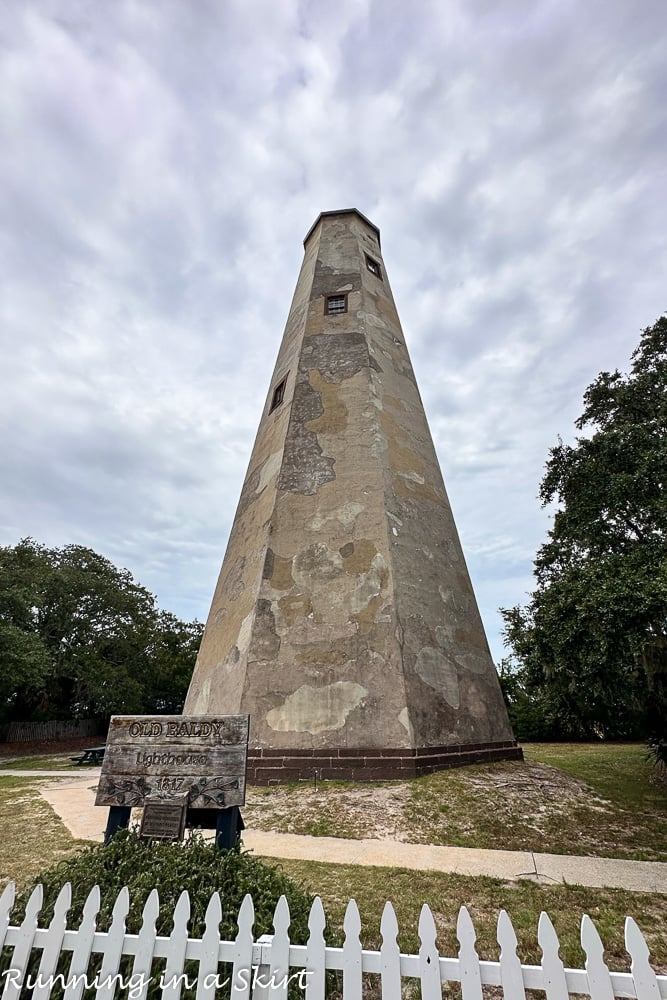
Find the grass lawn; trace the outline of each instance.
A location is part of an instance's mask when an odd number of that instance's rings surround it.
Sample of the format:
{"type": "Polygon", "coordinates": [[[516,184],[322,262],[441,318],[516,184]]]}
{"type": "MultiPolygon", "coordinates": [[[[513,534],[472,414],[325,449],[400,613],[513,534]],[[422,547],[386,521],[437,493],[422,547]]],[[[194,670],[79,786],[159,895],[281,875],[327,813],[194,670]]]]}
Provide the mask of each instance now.
{"type": "Polygon", "coordinates": [[[42,755],[23,757],[0,758],[0,777],[3,770],[67,770],[82,769],[85,765],[78,765],[71,759],[77,753],[59,753],[61,754],[42,755]]]}
{"type": "Polygon", "coordinates": [[[644,746],[603,744],[576,745],[572,744],[554,745],[535,744],[524,747],[525,763],[486,766],[437,774],[412,782],[410,792],[418,823],[410,828],[408,839],[443,844],[593,855],[645,860],[667,860],[667,789],[656,780],[656,772],[646,760],[644,746]]]}
{"type": "Polygon", "coordinates": [[[341,928],[348,900],[353,897],[357,900],[363,925],[362,940],[365,947],[378,948],[381,943],[379,928],[383,908],[387,899],[392,901],[399,923],[399,943],[403,951],[413,951],[419,947],[417,930],[421,905],[426,902],[434,914],[441,954],[456,955],[458,951],[455,929],[460,906],[465,905],[471,914],[477,933],[477,948],[481,958],[497,961],[499,949],[496,940],[497,916],[502,908],[509,913],[519,941],[518,952],[523,963],[539,964],[541,953],[537,940],[537,924],[542,909],[549,914],[561,942],[560,955],[567,967],[581,967],[584,957],[579,942],[581,917],[586,912],[594,921],[603,941],[609,967],[619,971],[629,971],[629,960],[624,947],[624,921],[626,916],[633,916],[643,931],[651,952],[651,963],[655,971],[667,974],[667,896],[618,890],[567,886],[545,886],[527,881],[510,882],[492,878],[388,868],[375,868],[282,860],[276,865],[322,899],[330,926],[341,928]]]}
{"type": "MultiPolygon", "coordinates": [[[[426,901],[432,909],[437,923],[441,952],[454,954],[457,947],[454,932],[459,906],[467,905],[477,928],[480,956],[496,958],[495,929],[499,909],[508,910],[519,938],[519,952],[524,963],[540,960],[536,937],[539,914],[543,909],[549,912],[561,940],[561,955],[567,965],[578,966],[582,959],[578,943],[580,916],[585,912],[593,917],[605,944],[611,967],[626,970],[629,963],[623,947],[623,923],[626,915],[633,915],[643,930],[652,953],[652,963],[656,971],[667,972],[667,895],[633,893],[620,890],[541,885],[449,874],[281,860],[279,867],[322,898],[330,925],[340,931],[348,898],[357,898],[363,922],[362,941],[367,948],[380,945],[379,926],[382,909],[387,898],[394,903],[399,922],[401,948],[412,951],[418,944],[416,932],[421,905],[426,901]]],[[[21,888],[30,883],[40,872],[84,844],[74,840],[38,792],[39,778],[0,777],[0,886],[13,878],[21,888]]]]}
{"type": "Polygon", "coordinates": [[[526,762],[506,762],[444,771],[417,779],[369,785],[339,782],[314,785],[308,783],[250,790],[244,815],[249,826],[260,829],[345,838],[376,837],[430,844],[613,857],[640,860],[667,860],[667,787],[659,782],[642,745],[588,744],[530,744],[524,747],[526,762]]]}
{"type": "Polygon", "coordinates": [[[72,853],[85,843],[74,839],[51,808],[38,793],[39,778],[0,777],[0,888],[4,888],[8,881],[14,880],[21,888],[30,882],[43,868],[56,862],[68,854],[72,853]]]}
{"type": "Polygon", "coordinates": [[[536,761],[559,769],[587,783],[598,794],[619,806],[632,810],[638,809],[648,813],[665,815],[667,808],[667,780],[660,781],[655,767],[648,759],[644,744],[624,744],[528,743],[523,746],[525,760],[536,761]]]}

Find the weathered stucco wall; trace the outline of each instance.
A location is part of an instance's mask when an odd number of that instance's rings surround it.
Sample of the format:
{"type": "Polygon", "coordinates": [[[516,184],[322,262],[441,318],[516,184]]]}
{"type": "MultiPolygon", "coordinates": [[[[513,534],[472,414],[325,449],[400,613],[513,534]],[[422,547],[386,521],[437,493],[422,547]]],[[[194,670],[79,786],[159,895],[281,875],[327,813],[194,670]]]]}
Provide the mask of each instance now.
{"type": "Polygon", "coordinates": [[[382,258],[377,230],[357,212],[324,213],[307,237],[304,261],[185,708],[186,712],[250,712],[252,746],[289,749],[442,747],[513,740],[382,258]],[[347,312],[327,316],[326,296],[346,294],[347,312]],[[274,387],[287,375],[284,401],[269,414],[274,387]],[[379,275],[367,267],[367,254],[380,266],[379,275]]]}
{"type": "Polygon", "coordinates": [[[205,631],[183,712],[192,714],[223,713],[240,712],[248,652],[251,642],[257,608],[258,591],[262,575],[276,493],[289,414],[288,400],[292,392],[307,312],[316,258],[316,245],[307,250],[297,284],[267,397],[206,625],[205,631]],[[269,413],[274,387],[287,375],[285,403],[269,413]]]}

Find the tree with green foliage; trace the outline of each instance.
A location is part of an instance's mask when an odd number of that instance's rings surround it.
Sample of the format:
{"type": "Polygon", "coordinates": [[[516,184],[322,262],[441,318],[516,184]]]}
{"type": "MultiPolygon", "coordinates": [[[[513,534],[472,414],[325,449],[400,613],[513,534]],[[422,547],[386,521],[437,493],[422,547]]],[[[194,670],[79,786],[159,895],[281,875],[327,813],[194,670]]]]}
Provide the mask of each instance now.
{"type": "Polygon", "coordinates": [[[16,720],[97,716],[106,717],[114,713],[180,711],[186,693],[202,631],[200,622],[185,623],[157,608],[154,595],[135,582],[129,570],[116,568],[110,561],[86,547],[74,545],[50,549],[28,538],[14,546],[0,549],[0,715],[16,720]]]}
{"type": "Polygon", "coordinates": [[[543,505],[557,504],[548,540],[538,551],[534,569],[536,587],[527,606],[503,610],[506,643],[510,648],[525,691],[536,701],[546,727],[567,738],[614,738],[647,737],[664,760],[667,720],[667,315],[643,332],[628,374],[602,372],[584,393],[584,411],[575,426],[586,433],[569,446],[561,441],[551,449],[539,495],[543,505]]]}

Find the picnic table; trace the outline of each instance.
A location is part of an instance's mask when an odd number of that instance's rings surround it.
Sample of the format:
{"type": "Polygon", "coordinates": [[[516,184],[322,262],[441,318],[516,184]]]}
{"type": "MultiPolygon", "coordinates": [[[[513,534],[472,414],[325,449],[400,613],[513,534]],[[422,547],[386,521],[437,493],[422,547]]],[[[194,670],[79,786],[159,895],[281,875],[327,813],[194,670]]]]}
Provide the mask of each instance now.
{"type": "Polygon", "coordinates": [[[93,765],[97,765],[102,763],[104,756],[106,745],[103,745],[83,750],[81,754],[69,757],[78,765],[83,765],[88,764],[93,765]]]}

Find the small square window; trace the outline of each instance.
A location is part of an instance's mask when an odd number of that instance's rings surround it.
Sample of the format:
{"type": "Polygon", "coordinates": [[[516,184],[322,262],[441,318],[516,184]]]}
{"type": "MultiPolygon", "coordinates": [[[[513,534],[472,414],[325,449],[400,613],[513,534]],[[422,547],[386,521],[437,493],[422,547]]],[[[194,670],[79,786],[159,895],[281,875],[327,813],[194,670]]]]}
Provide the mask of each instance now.
{"type": "Polygon", "coordinates": [[[337,294],[335,295],[326,296],[325,309],[327,315],[335,315],[347,312],[347,294],[337,294]]]}
{"type": "Polygon", "coordinates": [[[367,254],[366,255],[366,262],[368,270],[382,281],[382,275],[380,265],[379,263],[367,254]]]}
{"type": "Polygon", "coordinates": [[[287,380],[287,375],[276,386],[274,390],[269,411],[269,413],[273,412],[284,400],[285,391],[287,380]]]}

